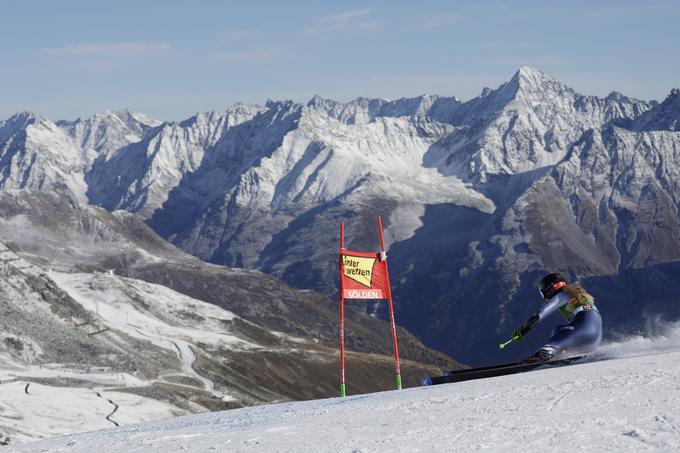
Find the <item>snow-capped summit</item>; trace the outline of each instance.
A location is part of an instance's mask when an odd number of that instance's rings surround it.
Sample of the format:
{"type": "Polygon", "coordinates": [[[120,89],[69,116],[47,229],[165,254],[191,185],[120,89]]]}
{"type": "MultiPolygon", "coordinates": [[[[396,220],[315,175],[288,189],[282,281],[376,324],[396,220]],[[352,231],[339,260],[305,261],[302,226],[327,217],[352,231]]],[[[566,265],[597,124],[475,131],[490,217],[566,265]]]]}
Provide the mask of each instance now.
{"type": "Polygon", "coordinates": [[[56,123],[62,128],[84,149],[90,149],[108,154],[127,145],[141,141],[149,130],[160,125],[160,122],[138,113],[133,113],[128,110],[117,111],[106,111],[86,119],[78,119],[74,121],[61,121],[56,123]]]}
{"type": "Polygon", "coordinates": [[[346,124],[367,124],[373,122],[378,118],[385,117],[427,117],[444,122],[453,114],[460,104],[459,100],[454,97],[447,98],[434,95],[424,95],[412,98],[402,98],[394,100],[358,98],[346,103],[325,99],[316,94],[305,106],[312,111],[318,111],[346,124]]]}
{"type": "Polygon", "coordinates": [[[23,130],[31,124],[36,122],[45,120],[45,118],[38,114],[26,111],[24,112],[18,113],[5,120],[0,121],[0,142],[4,140],[11,135],[15,133],[23,130]]]}
{"type": "Polygon", "coordinates": [[[394,100],[358,98],[346,103],[325,99],[317,95],[312,98],[306,105],[309,110],[320,112],[346,124],[367,124],[373,122],[378,118],[385,117],[435,116],[439,118],[451,113],[458,106],[459,102],[456,98],[443,98],[432,95],[425,95],[413,98],[402,98],[394,100]],[[449,103],[448,108],[442,106],[449,103]]]}
{"type": "Polygon", "coordinates": [[[225,133],[251,120],[268,109],[258,106],[249,106],[238,103],[223,112],[198,113],[194,116],[179,123],[164,123],[152,128],[145,128],[141,130],[142,139],[130,142],[107,143],[88,173],[88,195],[91,202],[112,209],[127,209],[146,217],[150,216],[165,203],[170,192],[177,187],[184,176],[198,169],[205,155],[222,140],[225,133]]]}
{"type": "Polygon", "coordinates": [[[56,191],[78,201],[86,201],[87,186],[84,180],[85,164],[93,158],[91,151],[80,147],[58,126],[40,115],[26,112],[14,116],[0,124],[0,157],[3,163],[2,173],[0,177],[0,188],[32,188],[37,190],[56,191]]]}
{"type": "Polygon", "coordinates": [[[607,98],[580,95],[571,88],[543,72],[527,67],[521,67],[511,79],[494,90],[486,90],[478,97],[464,103],[458,108],[449,122],[462,127],[431,153],[429,162],[445,173],[456,174],[464,179],[483,182],[495,175],[506,175],[526,173],[552,166],[564,158],[568,145],[577,139],[586,130],[599,127],[615,119],[634,119],[649,108],[651,104],[625,97],[607,98]]]}
{"type": "Polygon", "coordinates": [[[361,97],[347,103],[344,103],[326,99],[316,95],[305,106],[311,111],[318,111],[346,124],[365,124],[373,121],[378,112],[385,101],[378,99],[371,100],[361,97]]]}
{"type": "Polygon", "coordinates": [[[266,111],[266,108],[256,105],[246,105],[239,102],[228,108],[225,112],[198,112],[194,116],[179,123],[182,128],[190,128],[197,124],[201,124],[205,127],[214,129],[214,131],[206,135],[211,137],[210,144],[214,144],[226,123],[229,127],[233,127],[250,120],[259,113],[266,111]]]}
{"type": "Polygon", "coordinates": [[[673,88],[664,101],[653,108],[637,119],[634,127],[638,130],[645,131],[651,131],[655,130],[662,131],[680,131],[680,88],[673,88]]]}
{"type": "Polygon", "coordinates": [[[567,91],[571,92],[575,91],[563,83],[541,71],[527,66],[523,66],[517,71],[509,82],[509,86],[516,86],[519,92],[525,93],[530,92],[535,92],[541,95],[550,94],[550,91],[559,92],[567,91]]]}
{"type": "Polygon", "coordinates": [[[615,101],[626,100],[629,98],[620,92],[616,91],[611,91],[605,98],[605,100],[613,100],[615,101]]]}

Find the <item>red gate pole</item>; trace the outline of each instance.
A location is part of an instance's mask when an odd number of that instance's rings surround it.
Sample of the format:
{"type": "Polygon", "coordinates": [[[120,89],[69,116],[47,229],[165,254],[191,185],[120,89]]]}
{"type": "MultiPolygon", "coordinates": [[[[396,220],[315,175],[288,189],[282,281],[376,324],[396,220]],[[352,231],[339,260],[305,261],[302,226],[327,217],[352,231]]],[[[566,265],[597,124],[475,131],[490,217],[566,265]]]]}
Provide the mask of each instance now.
{"type": "Polygon", "coordinates": [[[387,267],[387,256],[385,250],[382,222],[379,215],[377,219],[380,238],[381,252],[381,260],[385,261],[387,296],[390,315],[394,349],[395,354],[396,372],[396,388],[401,391],[402,388],[398,348],[395,319],[391,291],[391,287],[389,279],[389,273],[387,267]]]}
{"type": "Polygon", "coordinates": [[[340,277],[340,359],[341,373],[340,394],[341,398],[346,396],[345,369],[345,359],[344,336],[344,302],[343,279],[343,271],[342,252],[344,249],[344,223],[341,222],[340,231],[340,255],[339,259],[340,277]]]}

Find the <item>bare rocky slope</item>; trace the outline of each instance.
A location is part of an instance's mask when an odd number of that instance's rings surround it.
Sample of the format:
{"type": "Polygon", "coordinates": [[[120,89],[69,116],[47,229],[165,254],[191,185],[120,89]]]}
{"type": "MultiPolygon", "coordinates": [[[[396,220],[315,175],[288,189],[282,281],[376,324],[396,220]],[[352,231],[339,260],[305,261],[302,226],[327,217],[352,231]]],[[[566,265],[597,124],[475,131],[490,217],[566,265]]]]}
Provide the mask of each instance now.
{"type": "MultiPolygon", "coordinates": [[[[101,208],[84,205],[55,192],[0,190],[0,357],[4,358],[0,371],[2,385],[26,384],[18,391],[30,395],[30,385],[41,385],[33,392],[59,395],[59,388],[84,392],[106,392],[121,408],[120,423],[272,402],[329,397],[338,394],[339,374],[337,303],[320,294],[292,289],[279,280],[258,271],[238,270],[205,263],[167,243],[134,215],[124,211],[109,212],[101,208]],[[125,419],[125,405],[150,405],[145,418],[125,419]]],[[[354,394],[393,388],[394,370],[388,324],[355,307],[349,309],[347,330],[349,391],[354,394]]],[[[16,406],[0,415],[0,433],[15,441],[78,431],[76,420],[100,416],[85,410],[69,425],[48,428],[14,423],[17,417],[31,419],[41,411],[51,411],[64,402],[55,397],[45,397],[42,404],[16,406]]],[[[458,365],[446,356],[423,346],[415,337],[400,328],[402,372],[407,387],[419,384],[419,376],[458,365]]]]}

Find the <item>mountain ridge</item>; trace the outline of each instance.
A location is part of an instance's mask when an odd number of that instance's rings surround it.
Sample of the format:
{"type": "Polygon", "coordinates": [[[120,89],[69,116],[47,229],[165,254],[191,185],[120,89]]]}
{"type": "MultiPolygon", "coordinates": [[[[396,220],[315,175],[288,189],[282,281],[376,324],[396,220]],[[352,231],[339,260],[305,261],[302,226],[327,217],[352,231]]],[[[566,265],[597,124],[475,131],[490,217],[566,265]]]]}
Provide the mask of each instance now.
{"type": "MultiPolygon", "coordinates": [[[[623,274],[629,269],[648,269],[680,258],[675,238],[679,192],[672,170],[677,164],[677,90],[661,103],[642,101],[614,92],[603,98],[583,95],[539,70],[522,67],[505,83],[465,102],[452,97],[426,96],[392,101],[360,98],[343,104],[316,96],[306,103],[268,101],[263,107],[236,106],[233,122],[220,113],[154,127],[139,141],[116,148],[83,151],[67,131],[52,131],[63,138],[62,149],[96,156],[91,167],[79,160],[87,191],[67,178],[61,166],[43,179],[33,173],[41,167],[14,164],[1,186],[74,192],[72,198],[89,200],[111,211],[123,208],[139,215],[162,236],[189,253],[213,263],[264,270],[297,287],[316,289],[332,296],[336,293],[337,226],[342,219],[348,226],[347,242],[354,248],[375,249],[374,216],[381,213],[393,263],[398,320],[434,346],[474,364],[483,350],[486,361],[498,356],[490,340],[482,346],[473,346],[487,319],[500,335],[524,317],[521,301],[532,296],[533,282],[541,271],[559,270],[575,278],[592,278],[623,274]],[[475,291],[491,274],[497,277],[502,294],[486,289],[475,291]],[[470,318],[465,324],[454,320],[461,314],[470,318]],[[430,245],[425,232],[438,240],[430,245]]],[[[0,141],[0,150],[9,156],[35,155],[40,147],[11,146],[12,136],[0,141]]],[[[662,303],[661,312],[675,313],[662,303]]]]}

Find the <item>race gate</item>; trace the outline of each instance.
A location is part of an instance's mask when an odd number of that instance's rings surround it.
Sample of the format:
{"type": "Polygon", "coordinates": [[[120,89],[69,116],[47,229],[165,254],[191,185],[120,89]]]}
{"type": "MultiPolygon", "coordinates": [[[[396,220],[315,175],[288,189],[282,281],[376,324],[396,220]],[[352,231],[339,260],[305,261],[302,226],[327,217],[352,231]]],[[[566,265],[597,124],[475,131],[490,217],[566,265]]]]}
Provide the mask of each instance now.
{"type": "Polygon", "coordinates": [[[363,252],[347,250],[344,246],[344,222],[340,227],[340,255],[339,259],[340,281],[340,341],[341,373],[340,396],[346,396],[344,330],[344,300],[349,299],[382,299],[388,302],[395,358],[396,378],[396,389],[402,388],[394,311],[388,272],[387,257],[385,250],[382,223],[379,215],[377,219],[380,242],[380,252],[363,252]]]}

